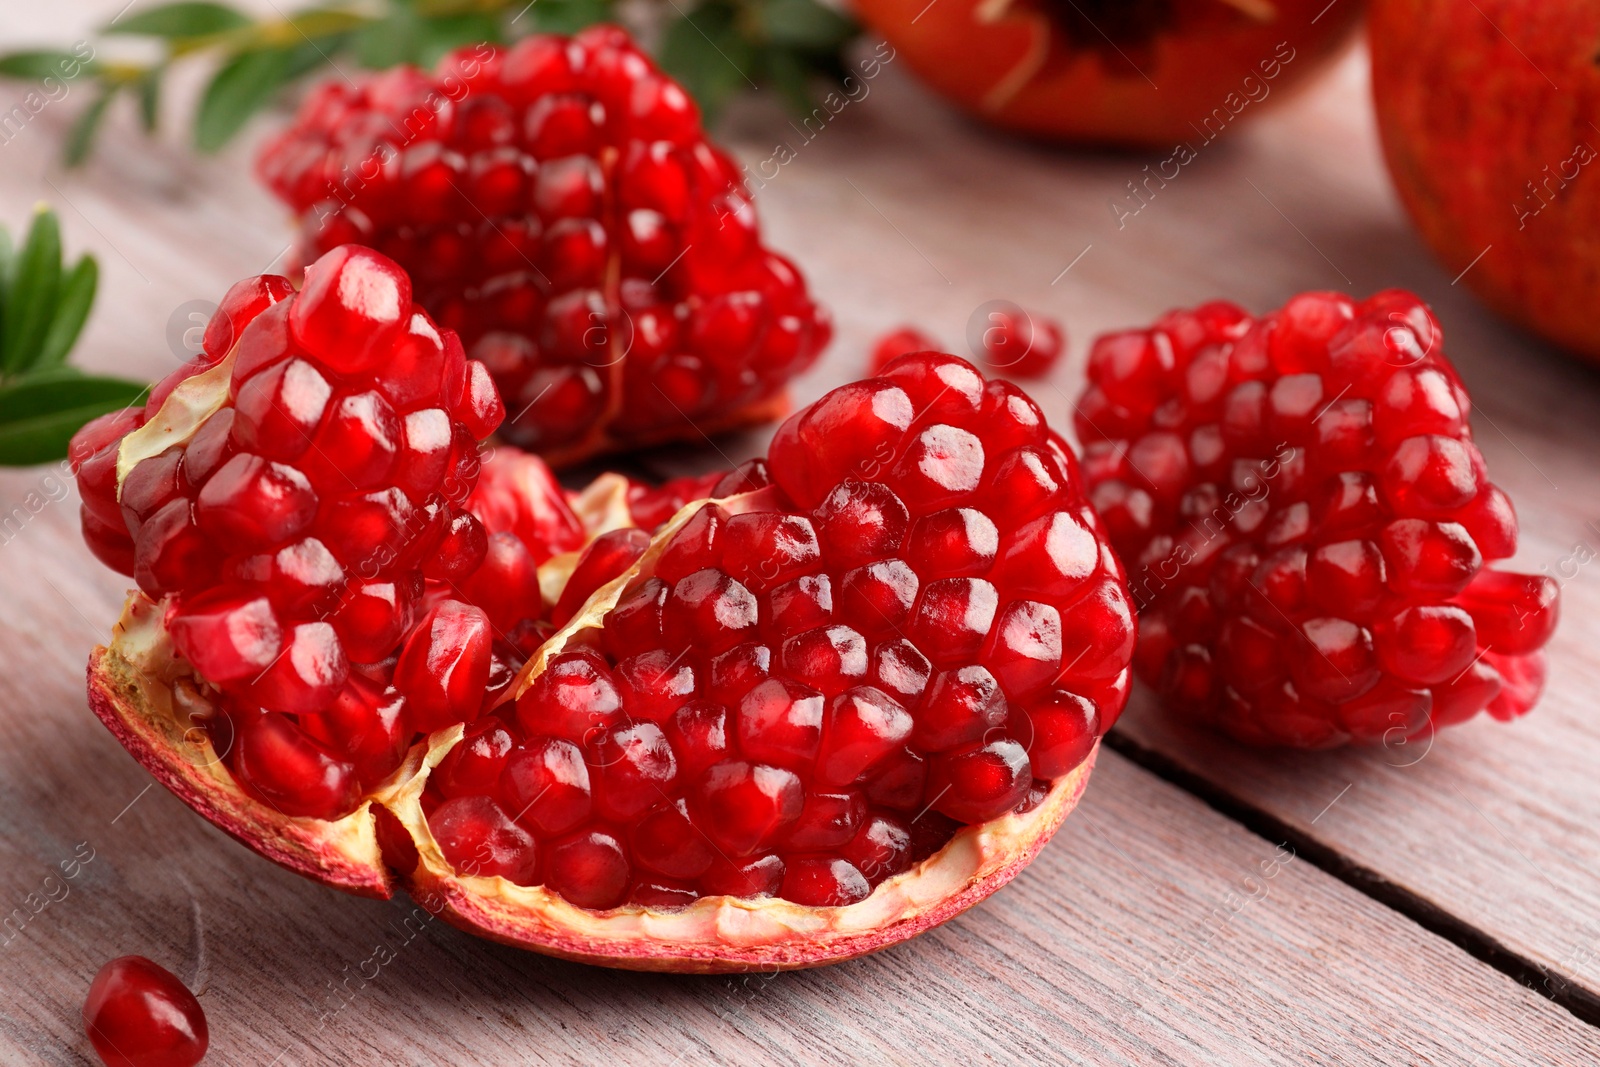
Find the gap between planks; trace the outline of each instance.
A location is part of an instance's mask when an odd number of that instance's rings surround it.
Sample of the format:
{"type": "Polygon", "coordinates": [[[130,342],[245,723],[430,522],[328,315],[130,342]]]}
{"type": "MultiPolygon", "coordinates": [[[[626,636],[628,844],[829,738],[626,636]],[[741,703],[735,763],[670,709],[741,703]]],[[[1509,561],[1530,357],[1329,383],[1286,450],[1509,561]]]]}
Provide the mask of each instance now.
{"type": "Polygon", "coordinates": [[[1583,1023],[1600,1029],[1600,997],[1576,981],[1555,974],[1474,925],[1265,810],[1178,764],[1166,755],[1135,740],[1130,734],[1114,727],[1103,739],[1106,746],[1151,774],[1184,791],[1271,844],[1287,843],[1306,861],[1360,893],[1398,913],[1532,991],[1554,1002],[1583,1023]]]}

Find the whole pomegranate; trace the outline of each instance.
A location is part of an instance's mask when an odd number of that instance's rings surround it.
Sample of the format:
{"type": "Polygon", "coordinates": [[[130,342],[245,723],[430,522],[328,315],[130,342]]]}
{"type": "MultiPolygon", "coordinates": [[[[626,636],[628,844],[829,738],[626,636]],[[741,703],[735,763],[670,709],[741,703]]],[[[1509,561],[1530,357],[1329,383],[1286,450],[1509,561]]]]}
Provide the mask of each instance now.
{"type": "Polygon", "coordinates": [[[1361,14],[1358,0],[1025,0],[855,0],[855,11],[897,49],[932,88],[978,118],[1027,134],[1066,141],[1179,148],[1169,165],[1182,167],[1202,145],[1300,83],[1338,51],[1361,14]]]}
{"type": "Polygon", "coordinates": [[[1600,6],[1586,0],[1549,0],[1539,4],[1492,0],[1463,5],[1450,0],[1373,0],[1370,25],[1373,86],[1378,122],[1389,170],[1406,209],[1445,268],[1500,313],[1549,340],[1593,360],[1600,360],[1600,121],[1600,70],[1595,59],[1600,33],[1600,6]]]}
{"type": "Polygon", "coordinates": [[[1357,302],[1340,293],[1307,292],[1259,319],[1223,302],[1170,312],[1149,327],[1097,338],[1076,416],[1092,498],[1130,569],[1132,593],[1140,609],[1137,667],[1173,711],[1251,743],[1301,747],[1404,742],[1487,711],[1502,721],[1527,713],[1538,698],[1545,675],[1544,647],[1558,622],[1558,586],[1551,578],[1488,568],[1516,552],[1517,522],[1508,497],[1491,482],[1469,426],[1470,398],[1443,350],[1443,336],[1430,310],[1412,294],[1391,289],[1357,302]]]}
{"type": "MultiPolygon", "coordinates": [[[[892,362],[879,376],[834,390],[781,426],[764,461],[650,490],[610,474],[569,497],[534,456],[500,455],[464,503],[493,537],[477,537],[476,569],[450,567],[453,522],[423,563],[414,620],[398,634],[386,626],[350,630],[387,654],[351,667],[331,706],[240,707],[263,692],[258,683],[207,677],[281,634],[262,621],[280,616],[306,627],[298,569],[247,568],[250,586],[225,585],[197,628],[187,586],[150,587],[132,595],[111,642],[90,660],[90,705],[125,746],[182,799],[252,848],[292,869],[353,892],[387,897],[398,883],[447,920],[495,939],[580,960],[644,969],[715,970],[814,965],[877,950],[941,922],[995,891],[1027,863],[1077,802],[1098,745],[1127,698],[1134,630],[1123,574],[1080,487],[1076,461],[1027,395],[954,357],[924,351],[892,362]]],[[[192,514],[209,506],[206,479],[192,501],[186,474],[199,441],[241,424],[255,377],[234,378],[259,329],[252,323],[224,361],[175,389],[142,426],[111,444],[114,494],[147,481],[159,428],[187,427],[172,484],[192,514]]],[[[191,539],[193,559],[283,551],[201,523],[191,539]]],[[[383,368],[328,372],[332,396],[385,385],[383,368]]],[[[283,294],[289,323],[328,274],[319,260],[301,294],[283,294]]],[[[131,550],[136,574],[167,549],[139,530],[131,550]]],[[[301,428],[315,442],[339,419],[337,404],[301,428]]],[[[361,350],[368,328],[345,315],[345,344],[361,350]]]]}
{"type": "Polygon", "coordinates": [[[417,300],[442,326],[458,331],[470,357],[487,364],[511,414],[502,435],[557,462],[612,449],[702,434],[783,414],[786,382],[811,364],[831,336],[831,326],[792,262],[762,246],[752,200],[736,163],[705,137],[694,102],[617,28],[600,25],[570,39],[540,34],[504,50],[478,45],[448,56],[432,74],[403,66],[356,84],[333,78],[310,96],[293,125],[265,147],[258,163],[263,179],[301,218],[302,254],[309,259],[348,241],[375,247],[401,264],[415,279],[417,300]]]}

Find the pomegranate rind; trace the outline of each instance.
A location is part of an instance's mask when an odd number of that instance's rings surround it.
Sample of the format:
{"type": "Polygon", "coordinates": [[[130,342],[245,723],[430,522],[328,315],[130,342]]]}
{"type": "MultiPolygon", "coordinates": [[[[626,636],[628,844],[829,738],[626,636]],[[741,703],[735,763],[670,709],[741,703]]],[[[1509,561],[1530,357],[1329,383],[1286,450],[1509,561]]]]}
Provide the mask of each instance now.
{"type": "Polygon", "coordinates": [[[134,467],[144,460],[159,455],[175,445],[184,444],[194,436],[210,417],[226,405],[229,399],[234,357],[231,353],[211,367],[179,383],[168,396],[154,416],[122,439],[117,455],[117,482],[119,499],[122,485],[134,467]]]}
{"type": "MultiPolygon", "coordinates": [[[[288,816],[242,792],[203,729],[186,723],[174,706],[172,683],[182,671],[171,650],[158,605],[134,593],[115,628],[111,645],[95,648],[88,664],[88,696],[90,708],[119,742],[158,781],[207,820],[253,850],[296,873],[353,894],[386,899],[393,895],[393,879],[382,861],[371,807],[383,796],[381,789],[351,814],[335,821],[288,816]]],[[[414,777],[420,757],[413,753],[396,773],[395,779],[414,777]]]]}
{"type": "Polygon", "coordinates": [[[499,877],[463,876],[451,870],[430,833],[420,805],[422,779],[407,784],[395,811],[418,845],[419,861],[414,871],[400,876],[409,893],[429,910],[459,928],[502,943],[566,959],[627,970],[708,973],[802,969],[840,962],[883,950],[946,922],[996,892],[1030,863],[1076,805],[1087,784],[1099,744],[1087,759],[1055,784],[1040,804],[1028,812],[961,829],[940,851],[909,870],[878,885],[864,901],[841,907],[810,907],[777,898],[706,897],[678,910],[657,910],[628,905],[600,913],[578,908],[547,889],[522,887],[499,877]]]}

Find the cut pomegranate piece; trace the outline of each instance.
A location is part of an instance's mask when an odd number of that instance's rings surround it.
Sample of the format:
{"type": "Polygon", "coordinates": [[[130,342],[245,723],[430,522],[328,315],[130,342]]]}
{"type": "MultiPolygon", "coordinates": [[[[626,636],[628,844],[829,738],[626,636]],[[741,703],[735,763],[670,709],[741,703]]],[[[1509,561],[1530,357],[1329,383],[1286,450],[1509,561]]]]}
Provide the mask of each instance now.
{"type": "MultiPolygon", "coordinates": [[[[1359,303],[1337,293],[1305,293],[1260,320],[1221,302],[1164,315],[1152,328],[1101,337],[1093,345],[1078,421],[1090,491],[1119,551],[1134,567],[1133,597],[1142,604],[1138,666],[1174,711],[1252,743],[1303,747],[1398,742],[1488,710],[1498,718],[1525,713],[1538,697],[1539,683],[1508,686],[1506,677],[1541,655],[1558,616],[1557,585],[1552,579],[1482,569],[1515,552],[1516,522],[1505,494],[1489,483],[1467,421],[1471,401],[1443,350],[1442,330],[1427,307],[1412,294],[1388,290],[1359,303]]],[[[1077,708],[1069,698],[1031,718],[1037,736],[1069,753],[1095,710],[1077,708]]],[[[1047,569],[1037,551],[1019,545],[1017,558],[1031,574],[1047,569]]],[[[1526,677],[1542,677],[1542,657],[1526,677]]]]}
{"type": "MultiPolygon", "coordinates": [[[[132,601],[116,646],[97,659],[95,701],[108,723],[192,803],[279,861],[358,891],[384,893],[395,879],[466,928],[569,957],[634,967],[696,969],[807,965],[873,951],[961,911],[1016,874],[1070,810],[1086,779],[1098,739],[1125,701],[1134,634],[1122,573],[1077,482],[1075,462],[1024,395],[953,357],[923,352],[889,364],[883,376],[836,390],[780,428],[766,464],[660,491],[718,493],[683,502],[654,534],[601,535],[586,552],[552,551],[537,565],[523,535],[504,530],[480,572],[458,583],[494,610],[453,599],[443,581],[422,586],[418,616],[389,660],[351,665],[327,709],[291,715],[230,706],[226,721],[239,733],[223,768],[200,767],[173,752],[177,726],[156,695],[171,673],[164,611],[144,597],[132,601]],[[496,619],[537,616],[553,599],[572,616],[518,650],[494,632],[496,619]],[[750,925],[735,936],[721,919],[731,896],[750,925]],[[490,595],[533,566],[525,597],[490,595]],[[431,735],[408,750],[398,739],[415,729],[431,735]],[[879,457],[871,471],[859,466],[863,442],[879,457]]],[[[579,517],[581,534],[658,506],[621,480],[604,478],[568,501],[538,466],[525,496],[489,499],[483,509],[511,528],[525,506],[540,531],[552,514],[579,517]]],[[[235,671],[271,643],[253,600],[219,599],[189,629],[230,635],[217,661],[235,671]]],[[[286,646],[316,623],[279,623],[286,646]]]]}
{"type": "Polygon", "coordinates": [[[457,414],[476,438],[494,427],[476,414],[491,375],[513,416],[501,432],[517,443],[561,460],[753,422],[783,413],[785,384],[814,361],[831,336],[831,324],[791,262],[761,245],[752,205],[737,164],[706,138],[692,100],[616,27],[593,27],[569,39],[535,34],[502,51],[483,44],[448,55],[433,75],[405,67],[355,83],[327,83],[308,100],[294,123],[266,146],[257,163],[262,180],[301,217],[301,254],[339,257],[307,271],[306,296],[288,324],[297,344],[340,374],[369,369],[399,347],[408,367],[432,360],[396,343],[412,293],[379,271],[356,308],[340,302],[367,284],[368,259],[337,247],[349,241],[381,250],[412,273],[418,304],[454,331],[483,368],[465,374],[466,398],[457,414]],[[326,323],[311,323],[311,310],[327,307],[326,323]],[[404,144],[394,144],[396,123],[405,128],[404,144]],[[529,74],[558,68],[559,78],[529,74]]]}

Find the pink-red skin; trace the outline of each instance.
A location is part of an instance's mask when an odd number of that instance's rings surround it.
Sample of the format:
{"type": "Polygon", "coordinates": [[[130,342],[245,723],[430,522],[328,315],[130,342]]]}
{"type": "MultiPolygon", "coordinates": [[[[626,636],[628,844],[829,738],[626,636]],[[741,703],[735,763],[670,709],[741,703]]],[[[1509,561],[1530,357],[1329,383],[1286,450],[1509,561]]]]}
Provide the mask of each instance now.
{"type": "Polygon", "coordinates": [[[1549,0],[1536,4],[1496,0],[1480,0],[1470,9],[1445,0],[1373,0],[1369,34],[1377,118],[1388,169],[1405,208],[1443,267],[1503,316],[1592,361],[1600,361],[1600,195],[1600,137],[1588,120],[1600,113],[1600,70],[1594,59],[1600,36],[1600,5],[1574,0],[1549,0]]]}

